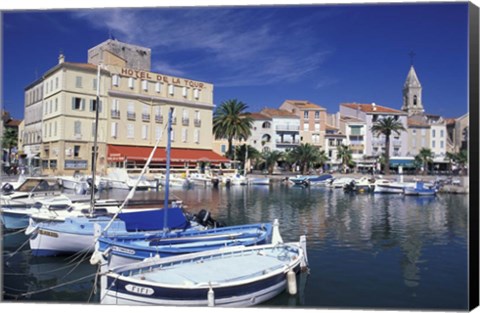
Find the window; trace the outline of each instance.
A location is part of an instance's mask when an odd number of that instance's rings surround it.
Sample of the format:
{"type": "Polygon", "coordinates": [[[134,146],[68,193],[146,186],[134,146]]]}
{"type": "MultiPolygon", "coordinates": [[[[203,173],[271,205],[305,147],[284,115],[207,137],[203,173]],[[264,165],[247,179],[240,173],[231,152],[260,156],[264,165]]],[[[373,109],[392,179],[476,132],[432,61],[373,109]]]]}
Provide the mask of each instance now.
{"type": "Polygon", "coordinates": [[[144,91],[148,91],[148,81],[146,80],[142,80],[142,88],[144,91]]]}
{"type": "Polygon", "coordinates": [[[435,140],[432,140],[432,148],[435,148],[435,140]]]}
{"type": "Polygon", "coordinates": [[[77,136],[81,136],[81,121],[75,121],[74,124],[74,135],[77,136]]]}
{"type": "Polygon", "coordinates": [[[171,131],[171,140],[172,142],[175,141],[175,131],[173,128],[171,131]]]}
{"type": "Polygon", "coordinates": [[[183,87],[182,89],[182,93],[183,97],[187,97],[188,92],[188,88],[187,87],[183,87]]]}
{"type": "Polygon", "coordinates": [[[80,76],[76,76],[76,82],[75,84],[76,88],[82,88],[82,77],[80,76]]]}
{"type": "Polygon", "coordinates": [[[148,140],[148,125],[142,125],[142,139],[146,140],[147,138],[148,140]]]}
{"type": "Polygon", "coordinates": [[[155,129],[155,140],[159,140],[162,136],[162,127],[158,126],[156,126],[155,129]]]}
{"type": "Polygon", "coordinates": [[[131,120],[134,120],[135,118],[134,104],[133,102],[129,102],[128,104],[127,111],[127,118],[131,120]]]}
{"type": "Polygon", "coordinates": [[[174,94],[174,86],[171,84],[169,84],[168,87],[168,91],[169,95],[173,96],[174,94]]]}
{"type": "Polygon", "coordinates": [[[48,90],[49,84],[50,83],[46,82],[45,89],[45,93],[48,93],[48,90]]]}
{"type": "Polygon", "coordinates": [[[315,123],[314,128],[315,126],[315,131],[320,131],[320,124],[319,123],[315,123]]]}
{"type": "Polygon", "coordinates": [[[134,87],[134,78],[130,77],[128,81],[128,87],[131,89],[135,88],[134,87]]]}
{"type": "Polygon", "coordinates": [[[444,136],[444,130],[440,130],[440,137],[443,138],[444,136]]]}
{"type": "Polygon", "coordinates": [[[224,153],[226,152],[226,145],[222,144],[224,145],[221,145],[221,152],[224,153]]]}
{"type": "Polygon", "coordinates": [[[92,137],[96,136],[95,135],[96,129],[96,123],[94,122],[92,122],[91,133],[92,137]]]}
{"type": "Polygon", "coordinates": [[[52,123],[49,123],[49,135],[47,136],[51,137],[52,135],[52,123]]]}
{"type": "Polygon", "coordinates": [[[73,98],[72,99],[72,109],[75,110],[84,110],[85,106],[85,99],[80,98],[76,97],[75,97],[73,98]]]}
{"type": "Polygon", "coordinates": [[[182,142],[186,142],[187,141],[188,133],[188,129],[186,128],[182,128],[182,142]]]}
{"type": "Polygon", "coordinates": [[[119,75],[115,74],[112,77],[112,83],[113,85],[118,87],[119,85],[120,80],[119,75]]]}
{"type": "MultiPolygon", "coordinates": [[[[90,102],[90,110],[91,112],[96,111],[97,107],[97,100],[95,99],[91,99],[90,102]]],[[[99,100],[99,104],[98,107],[100,113],[102,110],[101,100],[100,102],[99,100]]]]}
{"type": "Polygon", "coordinates": [[[80,147],[79,145],[75,145],[74,148],[74,157],[79,157],[80,153],[80,147]]]}
{"type": "Polygon", "coordinates": [[[424,136],[426,135],[426,130],[424,129],[421,130],[421,135],[424,136]]]}
{"type": "Polygon", "coordinates": [[[195,129],[194,132],[194,141],[195,143],[199,143],[200,137],[200,131],[199,129],[195,129]]]}
{"type": "Polygon", "coordinates": [[[436,132],[434,128],[432,131],[432,138],[435,138],[436,132]]]}
{"type": "Polygon", "coordinates": [[[132,124],[127,124],[127,138],[132,139],[134,138],[134,125],[132,124]]]}
{"type": "Polygon", "coordinates": [[[319,111],[315,111],[315,119],[319,119],[320,115],[320,112],[319,111]]]}
{"type": "Polygon", "coordinates": [[[58,135],[57,134],[57,123],[55,120],[54,127],[54,136],[58,135]]]}
{"type": "Polygon", "coordinates": [[[114,139],[115,138],[118,136],[118,123],[116,122],[112,122],[111,125],[111,135],[114,139]]]}
{"type": "Polygon", "coordinates": [[[194,98],[198,100],[200,95],[200,90],[198,89],[194,89],[194,98]]]}
{"type": "Polygon", "coordinates": [[[120,114],[119,105],[120,104],[118,99],[113,99],[112,101],[111,110],[111,114],[112,118],[120,118],[120,114]]]}
{"type": "Polygon", "coordinates": [[[55,101],[55,112],[59,111],[58,110],[58,98],[56,98],[55,101]]]}
{"type": "Polygon", "coordinates": [[[413,97],[413,105],[416,106],[417,106],[417,97],[415,94],[413,97]]]}
{"type": "Polygon", "coordinates": [[[444,142],[442,139],[440,142],[440,148],[442,148],[443,150],[444,146],[444,142]]]}
{"type": "Polygon", "coordinates": [[[308,122],[305,122],[304,125],[304,131],[308,131],[309,130],[309,126],[308,122]]]}
{"type": "Polygon", "coordinates": [[[58,89],[59,87],[59,79],[57,76],[55,79],[55,88],[58,89]]]}
{"type": "Polygon", "coordinates": [[[304,111],[304,119],[308,119],[308,114],[310,113],[308,111],[304,111]]]}
{"type": "Polygon", "coordinates": [[[97,82],[98,82],[96,78],[94,78],[92,84],[92,86],[93,90],[97,90],[97,82]]]}
{"type": "Polygon", "coordinates": [[[262,128],[266,129],[270,129],[271,127],[271,123],[267,121],[262,124],[262,128]]]}
{"type": "Polygon", "coordinates": [[[160,82],[156,82],[155,87],[155,91],[158,93],[162,92],[161,91],[161,84],[160,82]]]}

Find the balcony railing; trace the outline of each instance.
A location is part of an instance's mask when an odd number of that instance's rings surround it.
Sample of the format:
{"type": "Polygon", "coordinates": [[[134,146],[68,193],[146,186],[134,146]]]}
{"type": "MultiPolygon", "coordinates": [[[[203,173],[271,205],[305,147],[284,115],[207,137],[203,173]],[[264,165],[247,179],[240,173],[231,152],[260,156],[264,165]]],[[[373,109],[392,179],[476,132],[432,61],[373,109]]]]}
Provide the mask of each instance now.
{"type": "Polygon", "coordinates": [[[163,116],[161,115],[157,115],[159,114],[155,115],[155,122],[159,123],[163,123],[163,116]]]}
{"type": "Polygon", "coordinates": [[[278,131],[299,131],[300,127],[297,125],[276,125],[276,128],[274,128],[278,131]]]}
{"type": "Polygon", "coordinates": [[[199,119],[194,119],[194,126],[197,127],[201,127],[201,120],[199,119]]]}
{"type": "Polygon", "coordinates": [[[127,119],[130,120],[135,120],[136,118],[136,114],[133,112],[127,112],[127,119]]]}
{"type": "Polygon", "coordinates": [[[279,146],[291,146],[298,145],[300,144],[300,140],[294,139],[296,140],[276,140],[276,144],[279,146]]]}
{"type": "Polygon", "coordinates": [[[119,119],[120,117],[120,111],[118,110],[111,110],[111,116],[112,118],[119,119]]]}
{"type": "Polygon", "coordinates": [[[150,122],[150,114],[144,113],[142,115],[142,121],[148,122],[149,120],[150,122]]]}
{"type": "Polygon", "coordinates": [[[184,126],[188,126],[189,124],[189,118],[183,117],[182,120],[182,125],[184,126]]]}

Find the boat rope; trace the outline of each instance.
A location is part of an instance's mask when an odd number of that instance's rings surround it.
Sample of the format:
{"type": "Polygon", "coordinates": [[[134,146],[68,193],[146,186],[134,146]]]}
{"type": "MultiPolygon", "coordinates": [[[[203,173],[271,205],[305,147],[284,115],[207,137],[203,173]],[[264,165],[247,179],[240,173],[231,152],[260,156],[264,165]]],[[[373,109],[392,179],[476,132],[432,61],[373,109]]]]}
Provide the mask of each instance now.
{"type": "Polygon", "coordinates": [[[4,253],[4,256],[9,256],[9,257],[4,259],[4,261],[8,261],[9,260],[22,250],[22,249],[29,241],[29,239],[28,239],[23,243],[13,252],[8,252],[4,253]]]}
{"type": "Polygon", "coordinates": [[[87,303],[91,303],[90,302],[94,294],[97,294],[98,288],[98,279],[101,274],[101,266],[99,266],[98,265],[97,270],[95,274],[95,277],[92,290],[87,301],[87,303]]]}
{"type": "Polygon", "coordinates": [[[25,230],[28,228],[26,227],[24,228],[23,228],[13,232],[9,232],[5,233],[2,234],[4,238],[8,237],[12,235],[16,235],[20,233],[25,232],[25,230]]]}

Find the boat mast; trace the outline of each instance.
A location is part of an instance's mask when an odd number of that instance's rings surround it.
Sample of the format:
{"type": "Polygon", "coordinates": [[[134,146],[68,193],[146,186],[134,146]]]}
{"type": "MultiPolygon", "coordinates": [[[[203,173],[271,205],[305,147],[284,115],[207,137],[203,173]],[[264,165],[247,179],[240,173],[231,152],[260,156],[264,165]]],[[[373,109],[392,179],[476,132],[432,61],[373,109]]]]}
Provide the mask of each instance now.
{"type": "Polygon", "coordinates": [[[90,210],[90,214],[92,214],[95,203],[95,190],[96,168],[96,164],[98,149],[97,145],[98,129],[99,114],[100,100],[100,74],[101,64],[98,64],[97,69],[97,83],[95,113],[95,125],[94,142],[92,156],[92,182],[91,189],[90,210]]]}
{"type": "Polygon", "coordinates": [[[172,121],[172,117],[174,108],[171,107],[168,114],[167,138],[166,157],[166,174],[165,185],[164,204],[164,208],[165,212],[164,217],[164,223],[163,234],[166,234],[167,230],[167,216],[169,199],[169,195],[170,165],[171,143],[171,135],[172,127],[171,129],[172,121]]]}

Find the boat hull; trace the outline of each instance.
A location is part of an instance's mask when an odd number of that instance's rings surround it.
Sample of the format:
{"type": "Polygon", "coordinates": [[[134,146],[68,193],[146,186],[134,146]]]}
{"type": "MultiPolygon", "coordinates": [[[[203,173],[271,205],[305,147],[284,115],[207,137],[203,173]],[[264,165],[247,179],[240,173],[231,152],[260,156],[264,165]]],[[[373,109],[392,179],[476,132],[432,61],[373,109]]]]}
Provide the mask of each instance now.
{"type": "Polygon", "coordinates": [[[238,247],[222,249],[214,251],[190,254],[166,259],[153,258],[130,265],[113,269],[102,277],[101,284],[102,288],[101,303],[106,304],[182,306],[220,306],[243,307],[255,305],[267,301],[284,291],[287,286],[287,272],[299,273],[306,259],[303,248],[296,244],[284,245],[262,245],[254,247],[238,247]]]}

